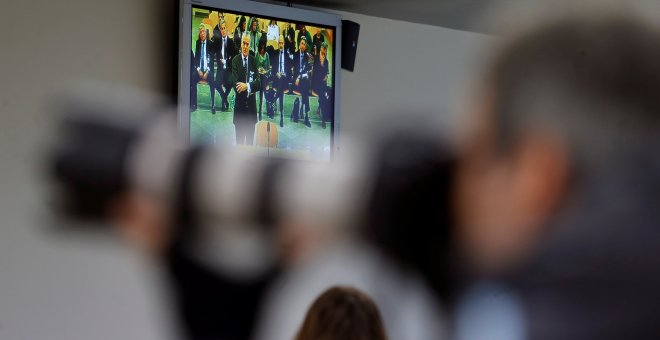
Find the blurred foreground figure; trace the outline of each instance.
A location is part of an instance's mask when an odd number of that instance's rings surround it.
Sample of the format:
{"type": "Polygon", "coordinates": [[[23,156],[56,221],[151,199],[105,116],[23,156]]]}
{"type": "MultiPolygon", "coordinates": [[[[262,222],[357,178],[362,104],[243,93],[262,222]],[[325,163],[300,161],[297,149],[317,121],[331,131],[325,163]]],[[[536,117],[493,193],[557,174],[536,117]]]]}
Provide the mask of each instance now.
{"type": "Polygon", "coordinates": [[[346,339],[363,340],[387,340],[383,322],[378,307],[368,295],[354,288],[337,286],[329,289],[319,296],[310,307],[303,324],[295,339],[296,340],[342,340],[346,339]]]}
{"type": "Polygon", "coordinates": [[[483,285],[464,297],[458,320],[459,339],[490,338],[517,339],[660,339],[660,294],[657,289],[660,284],[660,156],[657,152],[660,142],[660,30],[640,18],[621,14],[597,16],[599,15],[568,17],[526,32],[507,44],[491,64],[479,97],[479,125],[458,172],[456,209],[461,253],[481,279],[493,279],[507,288],[497,295],[483,285]],[[483,315],[488,306],[496,306],[490,315],[483,315]]]}
{"type": "Polygon", "coordinates": [[[351,152],[344,152],[332,163],[300,162],[260,157],[238,151],[203,146],[187,147],[176,133],[176,121],[171,115],[153,115],[154,107],[146,104],[125,106],[130,96],[124,96],[99,105],[97,98],[88,103],[78,99],[65,108],[64,132],[54,152],[54,170],[59,186],[57,202],[65,216],[113,222],[127,239],[152,255],[163,265],[185,336],[189,339],[248,340],[289,340],[295,335],[309,305],[326,287],[342,284],[360,287],[380,305],[387,332],[392,339],[436,339],[443,335],[442,315],[432,294],[444,286],[442,262],[447,251],[449,174],[454,164],[442,142],[423,129],[389,131],[370,151],[358,151],[363,143],[352,143],[351,152]]]}

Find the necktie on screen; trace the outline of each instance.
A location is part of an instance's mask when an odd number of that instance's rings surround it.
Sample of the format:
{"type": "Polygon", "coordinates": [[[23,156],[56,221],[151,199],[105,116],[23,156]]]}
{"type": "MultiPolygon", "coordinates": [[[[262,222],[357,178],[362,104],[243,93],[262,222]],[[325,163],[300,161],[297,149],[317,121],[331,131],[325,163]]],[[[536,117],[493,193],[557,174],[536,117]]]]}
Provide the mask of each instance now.
{"type": "Polygon", "coordinates": [[[201,64],[200,66],[204,72],[206,71],[207,67],[206,50],[205,46],[205,42],[202,42],[202,48],[201,55],[202,53],[201,60],[201,64]]]}
{"type": "Polygon", "coordinates": [[[200,57],[199,61],[200,59],[200,63],[199,65],[200,69],[203,69],[203,63],[204,59],[203,61],[204,56],[203,58],[204,52],[204,44],[202,41],[202,47],[200,51],[201,56],[198,57],[200,57]]]}
{"type": "Polygon", "coordinates": [[[248,83],[248,60],[245,56],[243,59],[244,59],[244,67],[245,73],[246,83],[248,83]]]}
{"type": "Polygon", "coordinates": [[[222,42],[222,48],[221,55],[223,62],[223,69],[226,69],[227,63],[228,61],[226,57],[225,50],[226,52],[225,46],[226,48],[226,37],[223,37],[222,42]]]}
{"type": "Polygon", "coordinates": [[[284,61],[284,55],[282,50],[280,53],[280,64],[279,69],[280,67],[280,73],[283,74],[284,74],[284,65],[283,67],[284,61]]]}

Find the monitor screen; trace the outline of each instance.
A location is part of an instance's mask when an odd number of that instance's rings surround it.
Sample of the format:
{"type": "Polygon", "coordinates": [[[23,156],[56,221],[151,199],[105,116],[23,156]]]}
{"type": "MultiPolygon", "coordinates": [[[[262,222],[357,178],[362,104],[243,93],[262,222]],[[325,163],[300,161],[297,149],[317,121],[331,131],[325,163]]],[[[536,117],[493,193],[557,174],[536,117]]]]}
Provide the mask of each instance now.
{"type": "Polygon", "coordinates": [[[338,126],[338,83],[336,65],[340,59],[339,52],[340,17],[329,14],[247,1],[183,1],[182,44],[180,82],[180,122],[186,138],[193,144],[201,143],[237,147],[245,151],[267,156],[319,161],[331,161],[336,145],[338,126]]]}

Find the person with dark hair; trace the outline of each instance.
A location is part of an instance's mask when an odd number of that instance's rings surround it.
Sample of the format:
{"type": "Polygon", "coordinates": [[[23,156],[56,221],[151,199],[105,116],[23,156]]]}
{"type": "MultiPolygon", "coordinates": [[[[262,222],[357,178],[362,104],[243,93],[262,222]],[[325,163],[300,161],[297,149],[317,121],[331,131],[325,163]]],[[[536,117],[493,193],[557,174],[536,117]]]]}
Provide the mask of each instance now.
{"type": "Polygon", "coordinates": [[[293,52],[294,54],[296,49],[295,38],[295,30],[291,23],[287,21],[284,30],[282,31],[282,35],[283,35],[285,39],[284,45],[285,51],[290,54],[288,55],[293,55],[293,52]]]}
{"type": "Polygon", "coordinates": [[[192,62],[195,68],[195,72],[193,74],[191,85],[191,107],[197,108],[197,83],[201,81],[205,82],[210,86],[211,106],[211,110],[214,115],[215,113],[214,65],[214,49],[209,37],[209,33],[207,28],[204,24],[200,24],[198,38],[195,43],[195,49],[194,58],[192,62]]]}
{"type": "Polygon", "coordinates": [[[195,111],[197,108],[197,91],[196,87],[197,85],[195,80],[197,76],[198,78],[195,62],[195,58],[194,54],[192,50],[190,50],[190,61],[191,59],[190,68],[190,78],[189,91],[190,95],[189,102],[189,108],[191,112],[195,111]]]}
{"type": "Polygon", "coordinates": [[[307,40],[303,37],[300,41],[299,51],[294,56],[294,71],[293,69],[294,86],[301,96],[302,99],[299,112],[294,112],[293,121],[297,122],[304,117],[304,125],[311,129],[311,123],[309,119],[309,114],[310,107],[309,103],[310,87],[310,75],[312,67],[311,59],[313,62],[313,56],[307,52],[307,40]]]}
{"type": "MultiPolygon", "coordinates": [[[[264,40],[259,42],[259,48],[256,57],[257,70],[258,70],[261,81],[261,91],[259,91],[259,100],[258,119],[261,120],[262,118],[262,108],[263,98],[266,94],[266,91],[270,90],[270,86],[269,84],[271,67],[269,54],[266,51],[266,41],[264,40]]],[[[266,101],[266,106],[270,102],[269,98],[267,96],[266,101]]]]}
{"type": "Polygon", "coordinates": [[[288,79],[287,83],[289,84],[288,91],[290,92],[292,91],[293,75],[292,69],[294,55],[296,51],[295,34],[295,30],[293,26],[290,22],[287,22],[282,34],[284,37],[284,50],[286,55],[289,60],[289,69],[287,73],[288,79]]]}
{"type": "Polygon", "coordinates": [[[255,57],[249,54],[250,42],[250,34],[245,32],[242,38],[241,53],[235,56],[232,62],[232,73],[231,82],[236,92],[234,108],[234,122],[236,134],[236,140],[237,144],[243,144],[252,145],[254,142],[255,125],[257,121],[256,110],[256,97],[254,94],[260,90],[261,84],[255,57]]]}
{"type": "Polygon", "coordinates": [[[294,340],[387,340],[385,328],[379,309],[372,299],[366,294],[357,289],[351,287],[335,286],[322,293],[312,304],[297,335],[294,340]]]}
{"type": "Polygon", "coordinates": [[[313,42],[312,40],[313,48],[313,54],[318,58],[322,44],[326,43],[325,42],[325,38],[323,34],[323,29],[318,29],[313,37],[313,42]]]}
{"type": "Polygon", "coordinates": [[[306,25],[298,25],[298,32],[297,41],[297,46],[300,46],[300,43],[303,38],[306,40],[307,47],[308,53],[311,48],[312,41],[312,37],[308,30],[307,29],[306,25]]]}
{"type": "Polygon", "coordinates": [[[250,48],[250,54],[254,56],[258,53],[258,48],[262,33],[259,30],[259,22],[258,18],[254,17],[252,17],[250,21],[249,28],[250,39],[251,43],[250,48]]]}
{"type": "Polygon", "coordinates": [[[654,22],[646,22],[639,16],[598,11],[587,16],[573,14],[539,26],[509,41],[491,63],[476,101],[475,112],[480,118],[459,168],[457,188],[460,194],[453,202],[457,212],[459,245],[466,263],[491,282],[495,278],[514,294],[506,301],[500,293],[496,303],[505,308],[486,309],[494,303],[492,289],[476,289],[477,294],[463,303],[463,326],[457,329],[474,335],[459,334],[458,339],[480,339],[497,333],[501,339],[606,339],[659,339],[660,331],[657,316],[660,312],[660,257],[658,253],[660,246],[660,158],[657,151],[660,144],[660,43],[660,31],[654,22]]]}
{"type": "Polygon", "coordinates": [[[331,88],[327,85],[329,74],[329,67],[327,57],[326,59],[328,46],[325,42],[320,45],[318,57],[315,60],[312,76],[312,90],[317,94],[319,103],[317,112],[320,111],[322,120],[322,128],[326,129],[326,122],[331,122],[331,110],[330,106],[331,88]]]}
{"type": "Polygon", "coordinates": [[[247,29],[247,20],[246,16],[239,16],[241,17],[237,17],[238,24],[235,29],[234,32],[233,36],[235,51],[241,51],[241,42],[243,34],[247,29]]]}

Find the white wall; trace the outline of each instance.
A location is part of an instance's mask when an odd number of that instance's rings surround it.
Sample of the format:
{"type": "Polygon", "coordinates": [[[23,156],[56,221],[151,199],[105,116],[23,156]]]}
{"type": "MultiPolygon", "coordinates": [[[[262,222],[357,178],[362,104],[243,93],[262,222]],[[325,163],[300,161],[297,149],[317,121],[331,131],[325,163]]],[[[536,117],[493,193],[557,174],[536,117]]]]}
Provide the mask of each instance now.
{"type": "MultiPolygon", "coordinates": [[[[140,261],[111,237],[58,233],[51,230],[40,165],[45,161],[41,149],[51,129],[48,95],[74,79],[93,79],[125,83],[159,91],[166,90],[167,73],[173,72],[163,56],[162,41],[156,38],[169,30],[162,27],[172,23],[163,19],[162,0],[124,0],[102,1],[77,0],[47,1],[4,1],[0,7],[0,169],[0,340],[62,339],[164,339],[168,333],[154,268],[140,261]]],[[[490,39],[477,34],[345,13],[345,18],[361,23],[361,28],[355,72],[342,71],[342,129],[359,132],[379,117],[383,109],[432,109],[445,116],[457,107],[461,87],[473,68],[473,61],[490,39]]]]}
{"type": "Polygon", "coordinates": [[[74,79],[80,78],[121,82],[156,90],[164,89],[164,64],[160,49],[161,40],[154,39],[161,30],[163,10],[156,6],[165,2],[158,0],[123,0],[101,1],[78,0],[44,1],[3,1],[0,5],[0,142],[0,340],[166,339],[167,331],[159,324],[161,304],[152,267],[136,261],[136,257],[112,239],[94,235],[64,234],[54,231],[48,217],[39,167],[45,160],[39,148],[51,131],[49,95],[74,79]]]}
{"type": "Polygon", "coordinates": [[[354,72],[342,71],[342,82],[341,129],[349,131],[368,129],[372,121],[380,118],[384,113],[399,112],[403,115],[420,110],[434,112],[447,118],[446,123],[451,124],[463,105],[461,94],[477,69],[476,64],[491,41],[491,37],[475,33],[354,14],[338,12],[345,19],[355,21],[361,25],[354,72]]]}

